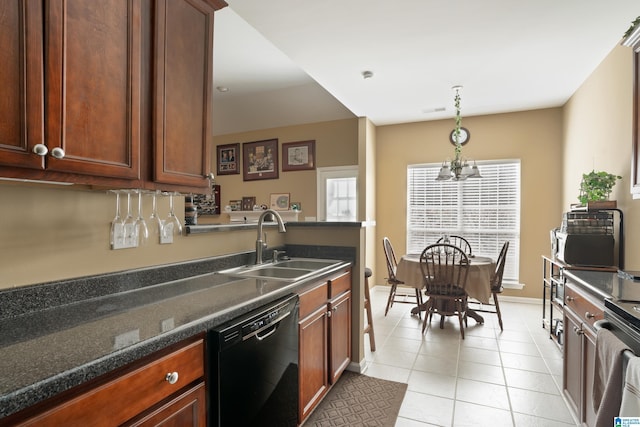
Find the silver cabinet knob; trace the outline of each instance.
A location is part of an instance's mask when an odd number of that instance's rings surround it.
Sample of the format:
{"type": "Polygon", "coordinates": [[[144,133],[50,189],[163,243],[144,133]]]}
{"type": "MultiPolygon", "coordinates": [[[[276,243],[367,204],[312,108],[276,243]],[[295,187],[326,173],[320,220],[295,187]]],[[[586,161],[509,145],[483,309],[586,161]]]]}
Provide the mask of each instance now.
{"type": "Polygon", "coordinates": [[[585,318],[590,319],[592,319],[596,317],[596,314],[593,314],[587,311],[586,313],[585,311],[585,318]]]}
{"type": "Polygon", "coordinates": [[[51,150],[51,154],[54,158],[58,159],[62,159],[64,158],[66,153],[65,152],[62,148],[58,147],[56,147],[51,150]]]}
{"type": "Polygon", "coordinates": [[[167,373],[165,377],[165,380],[171,384],[176,384],[179,378],[179,374],[177,372],[173,372],[171,373],[167,373]]]}
{"type": "Polygon", "coordinates": [[[48,152],[48,148],[43,144],[37,144],[33,147],[32,151],[37,155],[41,156],[45,156],[48,152]]]}
{"type": "Polygon", "coordinates": [[[332,316],[332,312],[331,311],[327,311],[327,317],[331,317],[332,316]]]}
{"type": "Polygon", "coordinates": [[[567,296],[566,298],[566,302],[571,302],[575,300],[575,298],[570,296],[567,296]]]}
{"type": "Polygon", "coordinates": [[[213,180],[215,179],[215,177],[213,173],[210,173],[204,176],[207,178],[213,180]]]}

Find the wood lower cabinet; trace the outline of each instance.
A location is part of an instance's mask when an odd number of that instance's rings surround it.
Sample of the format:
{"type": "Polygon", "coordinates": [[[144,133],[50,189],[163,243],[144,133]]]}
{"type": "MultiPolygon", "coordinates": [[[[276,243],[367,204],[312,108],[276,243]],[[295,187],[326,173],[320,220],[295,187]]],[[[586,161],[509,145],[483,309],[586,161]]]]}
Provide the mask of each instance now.
{"type": "Polygon", "coordinates": [[[330,352],[329,363],[330,383],[334,384],[349,364],[351,360],[351,274],[345,274],[329,281],[331,299],[328,302],[330,317],[329,318],[330,352]]]}
{"type": "Polygon", "coordinates": [[[596,334],[593,326],[594,322],[603,318],[604,302],[592,296],[568,280],[565,285],[565,303],[563,319],[565,327],[565,340],[563,350],[563,391],[571,408],[583,426],[595,426],[595,412],[592,401],[595,361],[595,346],[596,334]]]}
{"type": "Polygon", "coordinates": [[[335,383],[351,361],[351,271],[345,271],[325,282],[319,284],[300,294],[299,349],[299,420],[301,424],[327,393],[331,385],[335,383]]]}
{"type": "Polygon", "coordinates": [[[165,404],[161,405],[155,410],[140,419],[124,424],[128,427],[201,427],[206,426],[206,393],[204,381],[194,386],[165,404]]]}
{"type": "Polygon", "coordinates": [[[304,317],[299,323],[299,422],[303,421],[321,400],[327,392],[329,387],[328,354],[328,320],[326,302],[318,307],[314,312],[304,317]]]}
{"type": "Polygon", "coordinates": [[[120,370],[109,377],[80,386],[49,403],[45,402],[36,408],[31,408],[10,417],[8,425],[27,426],[80,426],[109,427],[123,425],[206,426],[206,401],[204,375],[205,345],[202,337],[181,346],[144,359],[127,369],[120,370]]]}

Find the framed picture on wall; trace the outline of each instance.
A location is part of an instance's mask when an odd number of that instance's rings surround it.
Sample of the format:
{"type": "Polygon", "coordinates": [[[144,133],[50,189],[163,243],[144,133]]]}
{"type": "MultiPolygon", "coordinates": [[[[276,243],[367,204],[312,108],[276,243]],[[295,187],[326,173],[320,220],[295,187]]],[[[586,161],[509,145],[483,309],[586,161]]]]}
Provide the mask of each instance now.
{"type": "Polygon", "coordinates": [[[261,141],[243,143],[243,180],[246,181],[266,179],[278,179],[278,139],[270,139],[261,141]]]}
{"type": "Polygon", "coordinates": [[[271,193],[270,196],[270,208],[277,211],[284,211],[289,210],[290,204],[290,193],[271,193]]]}
{"type": "Polygon", "coordinates": [[[282,145],[282,170],[285,171],[312,170],[316,168],[315,163],[315,140],[308,141],[284,143],[282,145]]]}
{"type": "Polygon", "coordinates": [[[217,148],[217,175],[240,174],[239,166],[240,146],[239,142],[234,144],[218,145],[217,148]]]}

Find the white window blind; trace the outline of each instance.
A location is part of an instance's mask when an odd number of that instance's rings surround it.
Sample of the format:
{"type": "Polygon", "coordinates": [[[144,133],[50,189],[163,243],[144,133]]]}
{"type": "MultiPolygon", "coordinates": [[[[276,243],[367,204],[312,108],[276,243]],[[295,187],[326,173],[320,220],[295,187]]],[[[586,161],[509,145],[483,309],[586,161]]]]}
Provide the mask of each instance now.
{"type": "Polygon", "coordinates": [[[507,283],[518,283],[519,273],[520,201],[520,160],[505,160],[490,162],[477,162],[483,178],[460,181],[435,181],[442,164],[412,165],[408,166],[407,235],[407,253],[419,253],[428,245],[434,243],[444,234],[464,236],[469,242],[475,255],[488,256],[496,259],[504,242],[508,240],[510,244],[503,279],[507,283]]]}

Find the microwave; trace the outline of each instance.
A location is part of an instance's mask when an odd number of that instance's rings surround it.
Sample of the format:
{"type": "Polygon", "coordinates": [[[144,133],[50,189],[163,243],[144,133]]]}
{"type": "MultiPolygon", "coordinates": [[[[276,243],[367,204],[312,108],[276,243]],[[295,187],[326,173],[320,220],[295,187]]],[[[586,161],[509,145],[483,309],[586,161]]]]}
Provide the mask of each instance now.
{"type": "Polygon", "coordinates": [[[613,235],[607,234],[572,234],[556,231],[556,258],[565,263],[570,265],[600,267],[608,267],[615,265],[614,256],[614,239],[613,235]]]}

